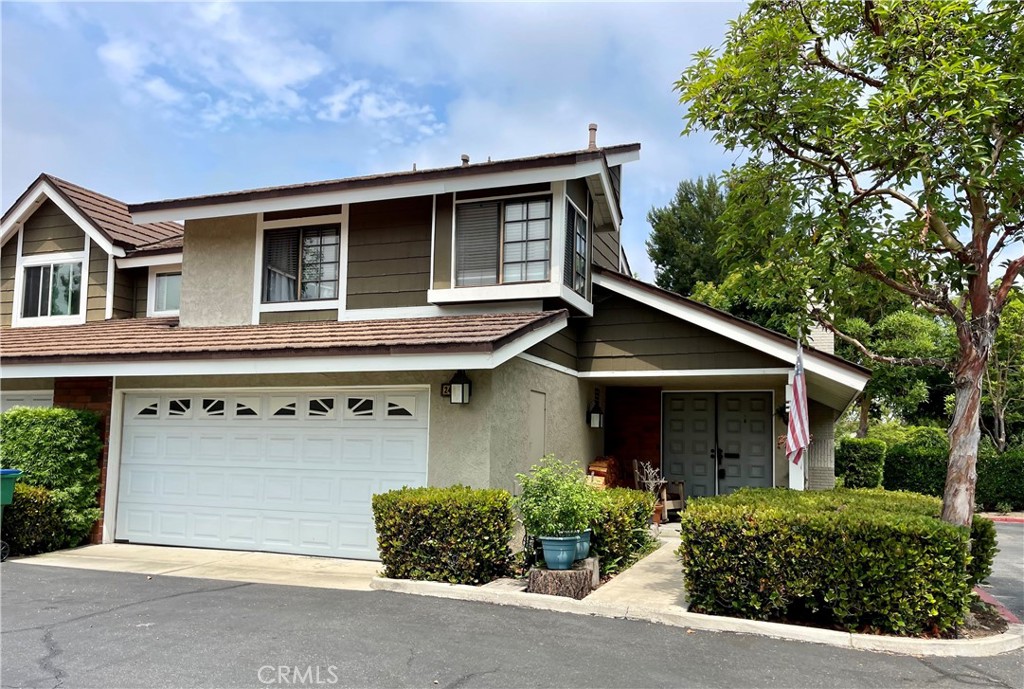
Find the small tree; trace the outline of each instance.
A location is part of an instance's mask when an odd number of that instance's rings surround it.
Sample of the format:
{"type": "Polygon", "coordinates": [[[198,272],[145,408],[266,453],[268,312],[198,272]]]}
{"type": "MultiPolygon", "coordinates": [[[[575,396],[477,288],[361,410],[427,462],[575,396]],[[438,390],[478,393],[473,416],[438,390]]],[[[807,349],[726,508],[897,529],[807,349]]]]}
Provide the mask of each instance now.
{"type": "Polygon", "coordinates": [[[1003,307],[1024,264],[1024,256],[998,263],[1003,250],[1019,247],[1024,234],[1024,4],[1011,0],[871,0],[840,2],[825,0],[755,0],[730,27],[722,50],[701,50],[676,85],[688,109],[686,131],[709,129],[719,144],[751,153],[747,162],[730,173],[730,186],[753,223],[724,227],[721,236],[725,253],[745,260],[765,291],[787,291],[823,306],[812,315],[875,362],[949,367],[954,377],[955,407],[949,428],[950,450],[941,517],[951,523],[968,526],[973,511],[982,385],[1003,307]],[[952,359],[885,356],[837,328],[832,310],[843,299],[850,274],[864,275],[910,298],[917,308],[951,319],[958,349],[952,359]]]}

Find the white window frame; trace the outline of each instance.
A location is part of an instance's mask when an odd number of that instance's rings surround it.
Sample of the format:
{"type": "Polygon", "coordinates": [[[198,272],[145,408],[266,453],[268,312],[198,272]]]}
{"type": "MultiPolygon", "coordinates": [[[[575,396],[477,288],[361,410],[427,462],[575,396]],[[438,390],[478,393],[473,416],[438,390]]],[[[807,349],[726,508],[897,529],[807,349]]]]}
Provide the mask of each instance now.
{"type": "Polygon", "coordinates": [[[300,217],[281,220],[265,220],[262,212],[257,214],[257,225],[252,300],[252,324],[259,324],[261,313],[301,311],[313,311],[337,309],[340,315],[345,308],[347,296],[348,245],[350,205],[345,203],[338,214],[300,217]],[[264,240],[264,231],[309,226],[314,225],[339,225],[339,264],[338,295],[335,299],[262,303],[263,276],[264,240]]]}
{"type": "MultiPolygon", "coordinates": [[[[591,269],[591,249],[592,241],[590,223],[590,219],[587,213],[581,210],[573,200],[566,194],[566,200],[580,216],[583,220],[584,224],[586,239],[584,262],[585,269],[584,276],[584,289],[582,293],[575,290],[572,285],[566,285],[575,293],[586,298],[589,292],[589,288],[591,269]]],[[[575,236],[573,236],[573,265],[575,270],[575,260],[576,256],[575,245],[575,236]]],[[[562,244],[563,255],[563,265],[564,259],[565,243],[562,244]]],[[[568,242],[570,237],[566,236],[564,242],[568,242]]],[[[563,271],[563,285],[565,275],[563,271]]],[[[575,274],[572,275],[574,283],[575,274]]]]}
{"type": "Polygon", "coordinates": [[[16,268],[11,327],[37,327],[85,324],[88,305],[90,250],[90,238],[87,234],[84,238],[84,250],[74,252],[54,252],[23,256],[23,230],[18,232],[16,268]],[[77,262],[81,264],[81,287],[79,313],[74,315],[26,317],[22,315],[24,307],[25,269],[33,267],[77,262]]]}
{"type": "MultiPolygon", "coordinates": [[[[180,314],[180,309],[166,310],[157,310],[156,305],[156,283],[158,275],[171,274],[175,273],[182,274],[182,264],[174,264],[154,266],[150,266],[148,275],[147,286],[147,317],[153,317],[176,316],[180,314]]],[[[179,295],[179,305],[180,303],[180,293],[179,295]]]]}

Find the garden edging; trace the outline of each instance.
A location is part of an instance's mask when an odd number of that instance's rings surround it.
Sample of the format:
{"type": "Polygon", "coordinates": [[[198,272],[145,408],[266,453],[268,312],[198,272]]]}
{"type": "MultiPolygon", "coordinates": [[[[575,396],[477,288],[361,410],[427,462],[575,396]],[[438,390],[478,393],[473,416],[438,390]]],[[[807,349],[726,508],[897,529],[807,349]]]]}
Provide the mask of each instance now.
{"type": "Polygon", "coordinates": [[[669,606],[659,609],[605,602],[598,603],[544,595],[426,581],[404,580],[376,577],[371,582],[370,589],[577,614],[628,619],[704,631],[752,634],[782,639],[823,644],[838,647],[918,656],[951,657],[961,656],[978,657],[992,656],[1024,648],[1024,625],[1012,625],[1002,634],[974,639],[923,639],[870,635],[693,613],[679,606],[669,606]]]}

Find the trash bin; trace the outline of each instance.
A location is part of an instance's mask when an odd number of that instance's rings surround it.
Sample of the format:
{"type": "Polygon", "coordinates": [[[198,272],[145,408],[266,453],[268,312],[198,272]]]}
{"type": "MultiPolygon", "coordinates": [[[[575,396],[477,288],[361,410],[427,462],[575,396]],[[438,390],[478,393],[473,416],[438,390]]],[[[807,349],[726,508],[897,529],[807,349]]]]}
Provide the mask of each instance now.
{"type": "MultiPolygon", "coordinates": [[[[23,472],[17,469],[0,469],[0,530],[2,530],[2,518],[3,506],[11,504],[13,499],[14,485],[23,472]]],[[[9,551],[8,546],[5,541],[0,540],[0,562],[5,561],[9,551]]]]}

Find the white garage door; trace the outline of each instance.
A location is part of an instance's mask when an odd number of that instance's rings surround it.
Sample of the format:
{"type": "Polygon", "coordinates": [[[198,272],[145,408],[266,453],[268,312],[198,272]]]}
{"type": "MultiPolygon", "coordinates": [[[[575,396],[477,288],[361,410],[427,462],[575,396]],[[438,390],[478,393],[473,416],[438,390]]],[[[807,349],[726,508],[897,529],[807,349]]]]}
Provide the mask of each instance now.
{"type": "Polygon", "coordinates": [[[428,395],[427,390],[329,390],[159,394],[126,395],[115,537],[132,542],[292,553],[366,559],[378,558],[371,509],[371,494],[405,486],[421,486],[426,484],[428,395]]]}
{"type": "Polygon", "coordinates": [[[38,407],[51,407],[53,404],[53,390],[49,391],[16,391],[0,393],[0,412],[5,411],[15,406],[38,407]]]}

